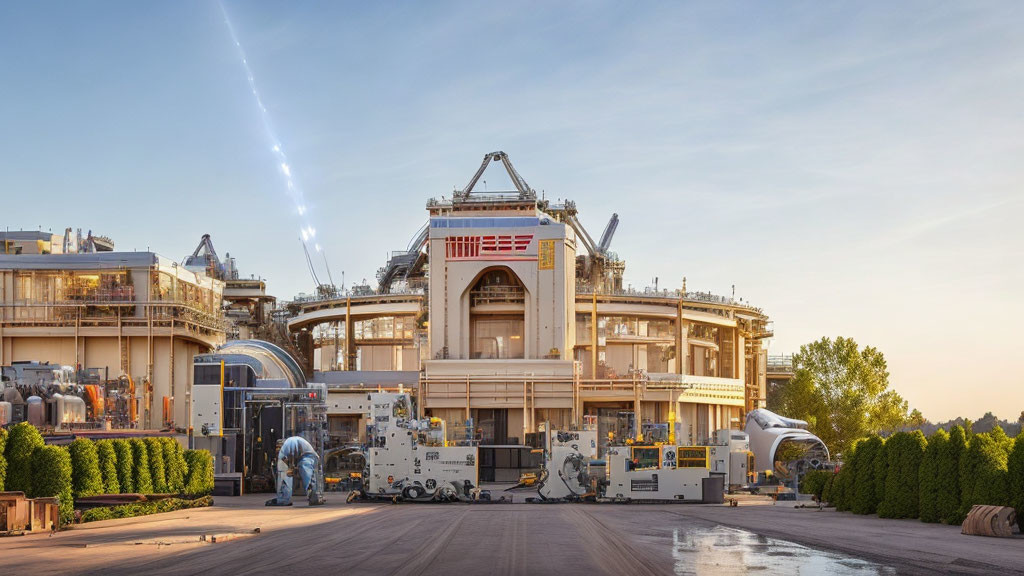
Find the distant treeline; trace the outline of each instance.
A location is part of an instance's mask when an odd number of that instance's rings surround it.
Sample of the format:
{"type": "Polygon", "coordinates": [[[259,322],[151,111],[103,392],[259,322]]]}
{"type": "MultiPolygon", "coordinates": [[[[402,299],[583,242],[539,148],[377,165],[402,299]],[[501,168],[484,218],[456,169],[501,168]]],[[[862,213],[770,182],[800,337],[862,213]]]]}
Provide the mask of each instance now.
{"type": "Polygon", "coordinates": [[[993,413],[989,412],[976,421],[960,417],[945,422],[933,423],[928,421],[918,424],[908,426],[902,429],[906,431],[920,430],[927,436],[931,436],[937,429],[942,429],[948,433],[954,426],[961,426],[974,433],[989,433],[998,425],[1009,437],[1015,437],[1020,434],[1024,423],[1024,411],[1017,421],[1003,420],[998,419],[993,413]]]}

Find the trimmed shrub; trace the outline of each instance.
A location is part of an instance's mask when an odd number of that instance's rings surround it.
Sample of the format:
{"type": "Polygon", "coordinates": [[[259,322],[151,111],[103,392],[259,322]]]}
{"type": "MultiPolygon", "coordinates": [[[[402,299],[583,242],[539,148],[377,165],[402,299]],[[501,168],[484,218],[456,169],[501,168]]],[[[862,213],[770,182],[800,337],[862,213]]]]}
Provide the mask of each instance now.
{"type": "Polygon", "coordinates": [[[185,485],[185,477],[187,473],[187,465],[184,459],[184,452],[180,443],[172,438],[162,438],[162,444],[167,491],[171,493],[183,493],[185,485]]]}
{"type": "Polygon", "coordinates": [[[830,473],[826,481],[825,485],[823,489],[821,498],[821,502],[826,503],[832,503],[833,491],[833,487],[837,476],[838,475],[834,473],[830,473]]]}
{"type": "Polygon", "coordinates": [[[100,440],[95,443],[96,447],[99,467],[103,488],[103,493],[108,494],[119,494],[121,489],[118,475],[117,456],[112,440],[100,440]]]}
{"type": "Polygon", "coordinates": [[[822,501],[822,495],[827,481],[832,476],[832,472],[827,470],[809,470],[803,476],[800,486],[800,492],[804,494],[809,494],[814,495],[819,502],[822,501]]]}
{"type": "Polygon", "coordinates": [[[937,473],[936,506],[940,521],[947,524],[956,525],[962,524],[964,517],[960,510],[961,489],[960,478],[960,464],[967,447],[967,432],[962,426],[954,426],[950,431],[949,440],[939,453],[936,467],[937,473]]]}
{"type": "Polygon", "coordinates": [[[853,487],[853,479],[856,475],[856,471],[859,463],[859,455],[856,448],[863,442],[857,440],[844,457],[844,461],[833,483],[833,487],[830,495],[831,501],[835,506],[838,511],[850,511],[852,506],[853,487]]]}
{"type": "Polygon", "coordinates": [[[82,523],[103,520],[134,517],[177,510],[212,506],[213,498],[208,496],[191,500],[171,498],[150,502],[135,503],[111,507],[94,508],[83,512],[82,517],[82,523]]]}
{"type": "Polygon", "coordinates": [[[961,463],[960,475],[961,489],[961,500],[960,513],[964,518],[974,504],[1004,506],[1010,504],[1007,482],[1007,455],[1002,445],[988,433],[973,434],[961,463]]]}
{"type": "Polygon", "coordinates": [[[142,439],[134,438],[129,441],[132,449],[133,465],[133,485],[135,493],[148,494],[153,493],[153,489],[147,445],[142,439]]]}
{"type": "Polygon", "coordinates": [[[59,446],[40,446],[34,451],[32,457],[32,484],[34,497],[57,497],[59,501],[60,517],[63,524],[70,523],[74,515],[74,507],[72,491],[72,461],[68,450],[59,446]]]}
{"type": "Polygon", "coordinates": [[[163,454],[163,438],[158,438],[153,437],[144,439],[146,446],[148,455],[151,481],[153,493],[161,494],[168,492],[166,483],[165,468],[163,454]]]}
{"type": "Polygon", "coordinates": [[[135,493],[134,468],[134,459],[132,446],[129,440],[123,439],[114,439],[112,442],[116,458],[117,474],[118,482],[121,493],[135,493]]]}
{"type": "Polygon", "coordinates": [[[206,450],[184,450],[184,457],[187,467],[184,493],[193,496],[204,496],[212,493],[214,486],[213,456],[206,450]]]}
{"type": "Polygon", "coordinates": [[[4,455],[8,433],[5,428],[0,428],[0,491],[5,491],[5,483],[7,467],[7,463],[5,455],[4,455]]]}
{"type": "Polygon", "coordinates": [[[1008,486],[1011,505],[1016,509],[1018,525],[1024,531],[1024,432],[1017,435],[1015,443],[1008,459],[1008,486]]]}
{"type": "Polygon", "coordinates": [[[92,496],[103,493],[102,478],[100,472],[97,450],[93,442],[86,438],[77,438],[70,444],[68,448],[71,459],[72,471],[72,491],[74,498],[92,496]]]}
{"type": "Polygon", "coordinates": [[[919,472],[919,517],[921,521],[931,523],[940,522],[942,518],[938,505],[938,498],[939,484],[946,480],[938,476],[938,465],[941,453],[946,450],[949,440],[949,436],[944,430],[940,428],[928,438],[926,449],[921,461],[919,472]]]}
{"type": "Polygon", "coordinates": [[[27,497],[34,497],[32,465],[33,461],[33,452],[44,445],[43,437],[34,426],[26,422],[22,422],[10,427],[5,453],[8,467],[5,488],[9,491],[23,491],[27,497]]]}
{"type": "Polygon", "coordinates": [[[853,495],[851,501],[851,509],[854,513],[863,515],[875,513],[879,504],[878,491],[875,475],[879,468],[876,464],[877,460],[882,457],[884,442],[879,436],[872,436],[861,442],[857,449],[858,453],[856,475],[852,479],[853,495]]]}
{"type": "Polygon", "coordinates": [[[922,461],[927,446],[927,442],[922,432],[917,430],[912,432],[898,432],[886,441],[884,451],[887,461],[884,498],[878,507],[879,517],[896,518],[918,518],[920,508],[919,477],[922,461]]]}
{"type": "Polygon", "coordinates": [[[877,503],[876,508],[885,500],[886,480],[888,472],[888,439],[882,438],[882,445],[876,454],[874,460],[874,474],[873,479],[875,494],[875,499],[877,503]]]}

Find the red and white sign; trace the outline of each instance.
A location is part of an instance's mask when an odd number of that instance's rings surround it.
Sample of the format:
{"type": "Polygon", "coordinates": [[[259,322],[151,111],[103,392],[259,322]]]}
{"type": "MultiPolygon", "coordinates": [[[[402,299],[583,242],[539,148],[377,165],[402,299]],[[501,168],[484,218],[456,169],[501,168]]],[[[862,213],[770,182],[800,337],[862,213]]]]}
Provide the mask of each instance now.
{"type": "Polygon", "coordinates": [[[446,238],[446,256],[448,260],[473,260],[534,258],[525,254],[533,238],[532,234],[517,235],[456,236],[450,236],[446,238]]]}

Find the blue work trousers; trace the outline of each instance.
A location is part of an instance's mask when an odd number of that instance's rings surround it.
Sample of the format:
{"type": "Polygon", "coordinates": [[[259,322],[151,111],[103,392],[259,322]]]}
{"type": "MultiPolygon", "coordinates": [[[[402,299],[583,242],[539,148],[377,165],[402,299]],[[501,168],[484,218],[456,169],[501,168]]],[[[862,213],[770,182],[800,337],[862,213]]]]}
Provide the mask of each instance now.
{"type": "MultiPolygon", "coordinates": [[[[319,500],[316,473],[318,466],[318,457],[314,454],[308,453],[301,456],[296,469],[306,490],[309,503],[315,503],[319,500]]],[[[283,459],[277,459],[278,478],[277,503],[285,506],[291,502],[293,487],[293,477],[287,475],[289,467],[283,459]]]]}

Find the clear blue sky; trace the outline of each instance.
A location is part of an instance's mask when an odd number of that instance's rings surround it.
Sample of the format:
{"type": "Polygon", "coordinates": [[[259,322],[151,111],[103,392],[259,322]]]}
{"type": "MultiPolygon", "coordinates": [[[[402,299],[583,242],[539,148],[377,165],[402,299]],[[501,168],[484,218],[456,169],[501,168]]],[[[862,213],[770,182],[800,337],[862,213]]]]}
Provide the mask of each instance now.
{"type": "Polygon", "coordinates": [[[576,199],[585,225],[598,232],[613,211],[623,219],[612,248],[625,258],[630,283],[678,286],[685,274],[690,289],[736,294],[764,308],[776,321],[772,353],[790,352],[823,335],[846,335],[886,353],[896,389],[933,420],[993,412],[1014,419],[1024,407],[1024,377],[1020,368],[1024,234],[1024,3],[819,3],[356,3],[227,2],[228,11],[309,212],[298,216],[217,2],[127,2],[3,3],[0,19],[0,225],[12,228],[83,227],[113,237],[120,249],[147,248],[179,260],[209,231],[219,251],[237,256],[242,273],[262,275],[279,298],[312,289],[297,235],[307,219],[329,259],[336,281],[371,279],[389,250],[402,248],[425,219],[424,200],[464,186],[486,151],[504,149],[530,184],[553,198],[576,199]]]}

